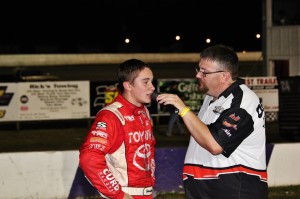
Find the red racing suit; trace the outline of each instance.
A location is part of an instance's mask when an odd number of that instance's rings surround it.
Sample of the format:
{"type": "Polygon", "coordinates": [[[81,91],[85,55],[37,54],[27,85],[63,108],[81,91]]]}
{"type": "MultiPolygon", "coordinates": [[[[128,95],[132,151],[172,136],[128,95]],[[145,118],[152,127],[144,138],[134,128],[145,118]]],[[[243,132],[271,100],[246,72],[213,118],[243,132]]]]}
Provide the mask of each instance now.
{"type": "Polygon", "coordinates": [[[144,106],[138,107],[130,103],[119,94],[113,103],[105,107],[98,112],[90,130],[83,144],[79,150],[80,166],[89,182],[96,188],[102,197],[107,198],[123,198],[125,192],[131,195],[136,199],[138,198],[147,199],[153,198],[152,193],[152,188],[155,182],[154,171],[155,171],[154,146],[156,141],[153,134],[152,123],[147,107],[144,106]]]}

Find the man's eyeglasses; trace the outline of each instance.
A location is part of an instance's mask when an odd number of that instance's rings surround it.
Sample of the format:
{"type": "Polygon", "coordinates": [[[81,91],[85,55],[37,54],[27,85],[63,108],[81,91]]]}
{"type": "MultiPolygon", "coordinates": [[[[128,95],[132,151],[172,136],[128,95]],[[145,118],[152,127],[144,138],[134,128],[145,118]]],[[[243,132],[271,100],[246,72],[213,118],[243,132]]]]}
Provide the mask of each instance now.
{"type": "Polygon", "coordinates": [[[221,71],[220,69],[220,71],[206,72],[200,70],[199,68],[195,67],[196,73],[198,73],[196,74],[201,73],[202,76],[205,77],[210,74],[221,73],[219,72],[224,72],[226,71],[221,71]]]}

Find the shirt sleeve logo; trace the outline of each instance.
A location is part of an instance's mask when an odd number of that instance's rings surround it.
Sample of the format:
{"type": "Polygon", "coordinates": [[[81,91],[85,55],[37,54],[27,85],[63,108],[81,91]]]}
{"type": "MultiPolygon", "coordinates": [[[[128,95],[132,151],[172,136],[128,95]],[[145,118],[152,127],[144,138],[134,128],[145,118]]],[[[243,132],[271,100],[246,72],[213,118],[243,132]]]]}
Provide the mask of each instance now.
{"type": "Polygon", "coordinates": [[[240,117],[235,115],[235,113],[231,114],[230,113],[229,117],[223,120],[223,125],[229,128],[233,128],[233,129],[237,130],[237,126],[236,124],[240,119],[240,117]]]}
{"type": "Polygon", "coordinates": [[[235,112],[233,115],[232,113],[229,117],[236,122],[240,120],[240,117],[239,116],[235,116],[235,112]]]}
{"type": "Polygon", "coordinates": [[[97,137],[91,137],[90,140],[91,143],[96,143],[107,144],[107,140],[103,138],[97,137]]]}
{"type": "Polygon", "coordinates": [[[104,122],[98,122],[96,126],[96,129],[106,129],[107,124],[104,122]]]}
{"type": "Polygon", "coordinates": [[[90,133],[92,133],[92,135],[101,137],[106,138],[108,137],[108,134],[99,130],[94,131],[96,130],[94,130],[90,133]]]}

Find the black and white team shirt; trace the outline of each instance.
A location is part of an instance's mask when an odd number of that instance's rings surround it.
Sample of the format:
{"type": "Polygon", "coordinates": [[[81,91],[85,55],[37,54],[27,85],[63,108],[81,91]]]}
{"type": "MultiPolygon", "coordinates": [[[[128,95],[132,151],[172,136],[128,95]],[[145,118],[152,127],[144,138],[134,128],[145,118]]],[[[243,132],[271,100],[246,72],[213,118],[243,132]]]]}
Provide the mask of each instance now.
{"type": "Polygon", "coordinates": [[[184,180],[190,179],[200,181],[218,180],[222,175],[227,175],[225,179],[230,179],[230,175],[238,173],[246,174],[246,176],[257,176],[258,181],[267,182],[266,160],[265,143],[266,139],[265,134],[265,114],[259,98],[252,90],[245,85],[243,79],[239,79],[222,93],[217,100],[213,101],[211,96],[206,95],[198,116],[208,127],[214,138],[224,150],[222,154],[217,155],[213,155],[201,146],[191,136],[184,163],[183,176],[184,180]]]}

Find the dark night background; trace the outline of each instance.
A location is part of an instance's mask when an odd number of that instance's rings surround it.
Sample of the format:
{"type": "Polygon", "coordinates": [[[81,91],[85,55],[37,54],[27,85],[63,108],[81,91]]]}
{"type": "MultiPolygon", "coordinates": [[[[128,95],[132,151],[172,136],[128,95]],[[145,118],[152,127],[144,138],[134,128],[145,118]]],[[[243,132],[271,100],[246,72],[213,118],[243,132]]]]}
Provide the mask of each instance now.
{"type": "Polygon", "coordinates": [[[261,39],[255,39],[256,32],[262,34],[262,0],[247,1],[223,0],[212,0],[208,1],[192,0],[130,0],[126,1],[116,0],[90,0],[80,1],[38,1],[32,2],[26,1],[3,3],[0,16],[1,26],[0,54],[55,53],[89,53],[148,52],[198,52],[208,45],[204,42],[207,37],[211,38],[212,44],[221,43],[232,46],[237,51],[262,51],[261,39]],[[128,45],[124,44],[125,37],[129,37],[132,42],[128,45]],[[175,38],[177,34],[181,35],[181,41],[176,43],[175,38]]]}

